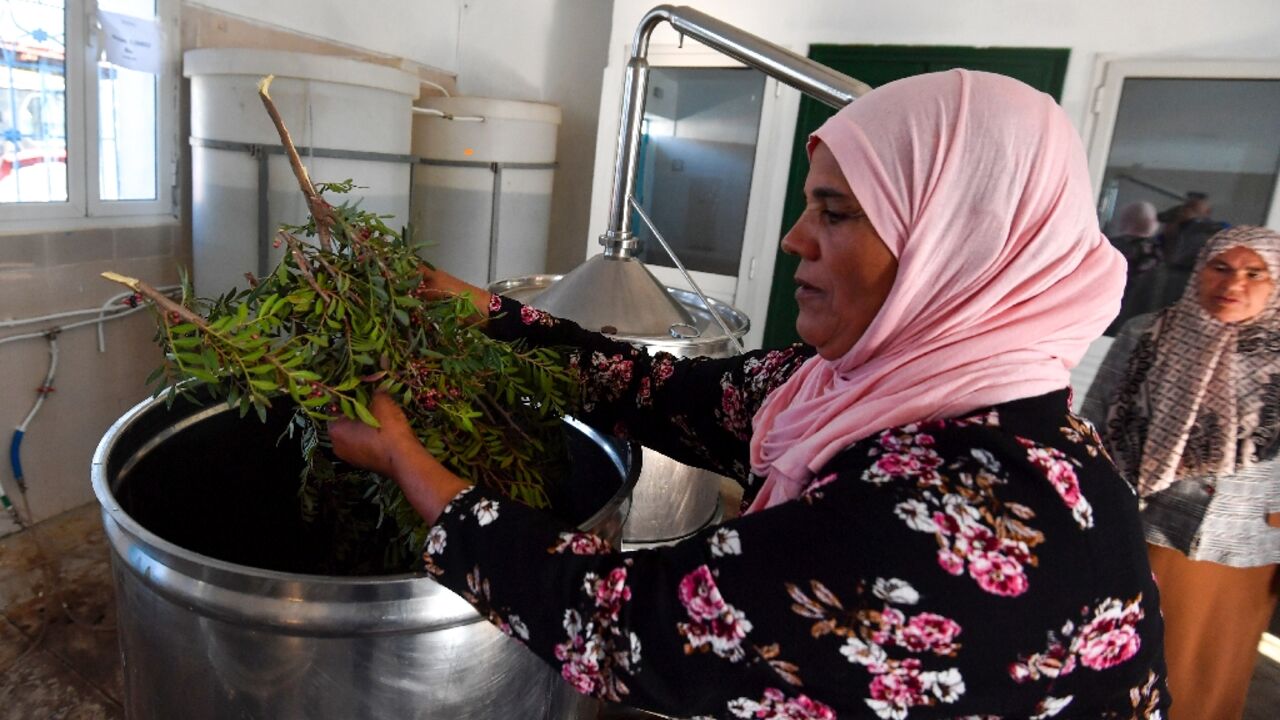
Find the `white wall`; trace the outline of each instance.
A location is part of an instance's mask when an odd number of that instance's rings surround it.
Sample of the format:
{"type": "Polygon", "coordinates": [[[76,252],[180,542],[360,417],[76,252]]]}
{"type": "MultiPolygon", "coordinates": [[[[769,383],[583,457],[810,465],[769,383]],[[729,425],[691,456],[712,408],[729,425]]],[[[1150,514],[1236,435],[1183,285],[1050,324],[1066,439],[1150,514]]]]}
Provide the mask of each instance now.
{"type": "Polygon", "coordinates": [[[346,2],[306,0],[186,0],[186,4],[205,8],[351,46],[393,55],[451,72],[456,69],[458,53],[458,22],[463,0],[365,0],[361,2],[346,2]]]}
{"type": "MultiPolygon", "coordinates": [[[[1120,3],[1109,0],[951,0],[808,0],[779,6],[775,0],[688,0],[685,4],[804,55],[810,44],[880,44],[1070,48],[1071,52],[1061,103],[1078,128],[1086,128],[1095,66],[1101,56],[1260,59],[1280,59],[1280,4],[1272,0],[1224,0],[1209,5],[1197,0],[1132,0],[1120,3]]],[[[739,284],[738,306],[747,312],[756,328],[747,339],[760,338],[779,230],[789,151],[793,142],[796,98],[787,99],[785,90],[778,110],[783,116],[758,150],[760,162],[771,163],[764,175],[772,207],[751,209],[763,220],[749,225],[747,242],[760,246],[755,281],[739,284]]],[[[641,17],[656,4],[651,0],[616,0],[600,109],[599,141],[592,190],[592,218],[607,216],[622,77],[630,42],[641,17]]],[[[677,44],[677,34],[664,23],[652,37],[652,46],[677,44]]],[[[586,255],[600,251],[593,232],[583,239],[586,255]]]]}
{"type": "Polygon", "coordinates": [[[580,238],[589,232],[591,183],[602,75],[608,44],[613,0],[465,0],[462,4],[458,44],[457,79],[459,94],[556,104],[562,108],[562,122],[559,132],[548,251],[548,272],[566,272],[582,261],[580,238]]]}

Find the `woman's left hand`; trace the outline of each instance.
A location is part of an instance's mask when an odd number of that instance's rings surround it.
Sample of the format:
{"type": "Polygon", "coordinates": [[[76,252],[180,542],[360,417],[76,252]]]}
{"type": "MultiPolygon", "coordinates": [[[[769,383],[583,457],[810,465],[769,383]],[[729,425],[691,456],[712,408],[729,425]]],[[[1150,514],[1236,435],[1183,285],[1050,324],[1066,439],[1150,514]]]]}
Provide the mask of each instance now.
{"type": "Polygon", "coordinates": [[[430,523],[434,523],[446,504],[469,484],[439,463],[418,441],[401,408],[387,394],[379,392],[373,398],[369,408],[381,427],[374,428],[358,420],[340,419],[329,423],[329,432],[335,454],[344,461],[394,479],[400,486],[412,506],[430,523]]]}

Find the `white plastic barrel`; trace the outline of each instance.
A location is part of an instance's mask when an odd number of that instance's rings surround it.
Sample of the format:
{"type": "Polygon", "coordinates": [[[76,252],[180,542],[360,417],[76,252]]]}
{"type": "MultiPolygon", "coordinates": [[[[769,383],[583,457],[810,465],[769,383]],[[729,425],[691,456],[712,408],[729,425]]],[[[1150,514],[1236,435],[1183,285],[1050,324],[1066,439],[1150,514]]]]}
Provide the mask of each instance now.
{"type": "MultiPolygon", "coordinates": [[[[259,160],[244,149],[216,148],[217,142],[279,146],[280,139],[257,94],[257,82],[268,73],[276,76],[269,89],[296,146],[308,148],[398,156],[400,160],[335,158],[303,154],[303,162],[314,182],[353,180],[360,186],[347,196],[331,196],[334,202],[359,200],[365,209],[393,216],[385,222],[398,230],[409,218],[411,106],[421,87],[416,76],[392,68],[340,58],[292,52],[242,49],[197,49],[184,53],[184,75],[190,79],[193,206],[193,268],[197,294],[212,297],[234,286],[245,287],[244,272],[259,272],[259,160]]],[[[307,208],[286,158],[276,153],[268,156],[267,270],[276,265],[284,250],[270,245],[280,223],[298,224],[307,217],[307,208]]]]}
{"type": "Polygon", "coordinates": [[[557,135],[562,113],[556,105],[473,97],[425,97],[417,105],[446,115],[416,114],[413,121],[412,153],[427,162],[414,167],[411,219],[414,240],[423,245],[422,257],[474,285],[484,286],[498,278],[545,273],[557,135]]]}

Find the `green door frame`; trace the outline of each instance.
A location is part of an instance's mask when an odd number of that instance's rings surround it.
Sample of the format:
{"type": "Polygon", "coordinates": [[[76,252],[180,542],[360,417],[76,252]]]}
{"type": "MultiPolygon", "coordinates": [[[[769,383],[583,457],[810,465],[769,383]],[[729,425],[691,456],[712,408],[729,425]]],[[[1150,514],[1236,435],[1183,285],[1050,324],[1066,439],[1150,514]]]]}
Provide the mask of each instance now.
{"type": "MultiPolygon", "coordinates": [[[[875,45],[812,45],[809,54],[811,59],[874,86],[913,75],[956,68],[994,72],[1014,77],[1060,100],[1070,50],[1050,48],[993,48],[875,45]]],[[[806,149],[808,136],[834,113],[834,109],[806,96],[801,99],[797,120],[780,237],[796,222],[804,208],[803,187],[808,168],[806,149]]],[[[777,250],[762,347],[780,347],[800,340],[794,329],[799,306],[795,303],[793,277],[798,264],[797,258],[777,250]]]]}

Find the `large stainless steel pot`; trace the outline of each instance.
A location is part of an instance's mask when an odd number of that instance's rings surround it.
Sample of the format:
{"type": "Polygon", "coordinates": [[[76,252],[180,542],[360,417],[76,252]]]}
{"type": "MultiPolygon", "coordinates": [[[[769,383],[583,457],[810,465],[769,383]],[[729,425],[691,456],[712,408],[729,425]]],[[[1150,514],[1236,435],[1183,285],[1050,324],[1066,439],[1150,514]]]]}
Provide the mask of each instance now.
{"type": "MultiPolygon", "coordinates": [[[[128,716],[137,720],[409,718],[463,720],[596,718],[599,704],[573,692],[554,670],[479,616],[464,600],[428,578],[419,576],[333,577],[259,569],[304,562],[309,551],[297,517],[298,446],[280,438],[288,413],[273,413],[266,428],[254,418],[242,421],[222,406],[202,407],[180,400],[167,412],[162,401],[143,402],[120,419],[104,436],[93,458],[92,479],[112,551],[128,716]]],[[[565,423],[572,457],[572,508],[564,508],[579,525],[617,540],[638,470],[636,447],[609,439],[570,419],[565,423]]]]}
{"type": "MultiPolygon", "coordinates": [[[[623,548],[634,549],[676,541],[721,520],[720,494],[722,482],[731,482],[718,474],[686,465],[648,448],[644,448],[641,475],[634,492],[631,512],[623,528],[623,548]]],[[[732,340],[725,335],[696,294],[688,290],[665,288],[672,299],[684,308],[693,321],[691,326],[677,328],[665,335],[644,335],[614,334],[618,339],[643,346],[651,352],[665,351],[679,357],[727,357],[735,351],[732,340]]],[[[541,293],[560,279],[561,275],[530,275],[500,281],[490,285],[488,290],[536,307],[541,293]]],[[[750,328],[749,320],[745,314],[730,305],[711,299],[711,304],[732,333],[740,339],[750,328]]]]}

